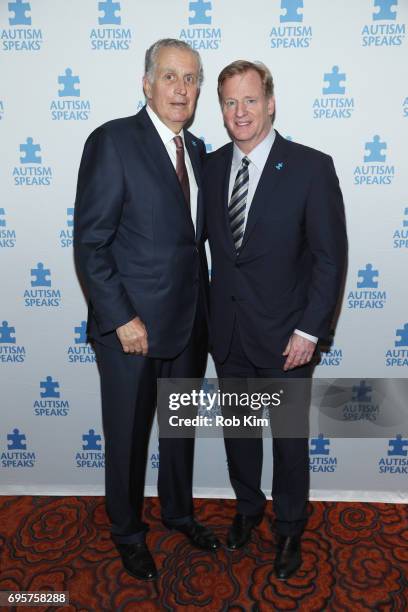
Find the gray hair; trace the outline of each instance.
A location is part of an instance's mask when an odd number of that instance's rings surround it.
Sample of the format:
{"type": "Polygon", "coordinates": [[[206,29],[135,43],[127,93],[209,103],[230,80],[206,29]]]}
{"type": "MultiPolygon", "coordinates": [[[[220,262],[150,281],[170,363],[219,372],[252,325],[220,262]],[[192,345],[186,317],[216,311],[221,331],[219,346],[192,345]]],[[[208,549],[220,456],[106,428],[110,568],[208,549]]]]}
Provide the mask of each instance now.
{"type": "Polygon", "coordinates": [[[203,81],[203,70],[201,58],[198,52],[185,42],[181,40],[170,38],[164,38],[166,39],[161,39],[152,44],[147,50],[145,56],[145,78],[146,76],[151,84],[153,81],[156,68],[156,63],[158,52],[163,48],[171,47],[189,51],[196,57],[199,66],[198,85],[200,87],[203,81]]]}

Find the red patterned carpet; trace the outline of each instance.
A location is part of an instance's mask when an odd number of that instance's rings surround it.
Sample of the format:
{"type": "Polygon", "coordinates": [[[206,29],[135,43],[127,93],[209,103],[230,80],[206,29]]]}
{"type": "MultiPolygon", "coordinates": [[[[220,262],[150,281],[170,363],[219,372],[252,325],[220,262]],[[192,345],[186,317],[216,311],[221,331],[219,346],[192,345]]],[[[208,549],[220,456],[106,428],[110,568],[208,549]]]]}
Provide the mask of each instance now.
{"type": "MultiPolygon", "coordinates": [[[[46,607],[29,609],[36,610],[142,612],[164,611],[247,612],[266,612],[287,610],[344,612],[377,611],[404,612],[408,610],[408,513],[405,505],[365,503],[310,503],[310,522],[303,538],[303,564],[300,573],[286,583],[277,581],[273,576],[274,541],[269,524],[273,509],[269,502],[266,517],[255,533],[247,550],[232,552],[222,549],[213,555],[193,549],[181,534],[167,531],[161,524],[158,502],[155,498],[147,498],[145,518],[151,526],[148,541],[161,573],[158,582],[142,583],[133,579],[124,572],[108,532],[108,524],[102,497],[26,497],[0,497],[0,590],[47,590],[70,591],[70,608],[46,607]]],[[[196,514],[198,519],[211,525],[223,539],[234,512],[234,502],[230,500],[196,500],[196,514]]],[[[18,607],[13,609],[23,611],[29,608],[18,607]]]]}

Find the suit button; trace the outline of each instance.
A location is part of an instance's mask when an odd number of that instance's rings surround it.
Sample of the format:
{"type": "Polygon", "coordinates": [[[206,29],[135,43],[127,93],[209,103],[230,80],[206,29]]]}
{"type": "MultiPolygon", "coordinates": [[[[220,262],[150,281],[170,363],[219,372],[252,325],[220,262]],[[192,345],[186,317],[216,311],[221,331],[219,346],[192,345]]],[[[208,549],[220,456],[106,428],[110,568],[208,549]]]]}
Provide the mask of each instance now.
{"type": "Polygon", "coordinates": [[[233,301],[237,301],[236,300],[235,296],[231,296],[231,300],[233,301]]]}

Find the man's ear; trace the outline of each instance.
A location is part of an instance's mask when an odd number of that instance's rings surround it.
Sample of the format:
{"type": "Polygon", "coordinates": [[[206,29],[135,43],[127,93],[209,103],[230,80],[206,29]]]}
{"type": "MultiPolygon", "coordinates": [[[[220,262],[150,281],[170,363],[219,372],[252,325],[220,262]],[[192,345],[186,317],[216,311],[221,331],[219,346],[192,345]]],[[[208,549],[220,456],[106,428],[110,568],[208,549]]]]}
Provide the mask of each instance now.
{"type": "Polygon", "coordinates": [[[270,116],[274,115],[275,111],[275,100],[274,96],[271,96],[268,101],[268,113],[270,116]]]}
{"type": "Polygon", "coordinates": [[[143,88],[144,94],[147,99],[151,99],[152,95],[151,96],[151,91],[152,89],[151,84],[147,76],[144,76],[143,79],[143,88]]]}

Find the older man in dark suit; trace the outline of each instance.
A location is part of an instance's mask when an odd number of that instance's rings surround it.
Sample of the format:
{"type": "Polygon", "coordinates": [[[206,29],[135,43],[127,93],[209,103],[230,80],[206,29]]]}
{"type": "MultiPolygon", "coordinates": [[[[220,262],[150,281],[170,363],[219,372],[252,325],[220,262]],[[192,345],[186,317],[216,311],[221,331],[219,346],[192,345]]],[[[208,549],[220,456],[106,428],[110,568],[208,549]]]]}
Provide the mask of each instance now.
{"type": "MultiPolygon", "coordinates": [[[[204,374],[207,355],[206,296],[208,277],[202,238],[204,221],[201,194],[201,172],[205,149],[202,142],[183,128],[193,117],[202,77],[202,68],[199,54],[182,41],[165,39],[157,42],[147,50],[144,83],[147,106],[135,116],[111,121],[96,129],[86,142],[79,173],[75,215],[75,252],[77,265],[89,298],[88,334],[93,339],[100,373],[106,461],[106,502],[114,539],[126,570],[139,579],[153,579],[157,574],[154,562],[145,544],[146,525],[142,520],[144,482],[149,434],[156,403],[156,383],[158,377],[199,378],[204,374]]],[[[216,549],[220,544],[211,532],[193,518],[192,485],[194,439],[159,439],[160,461],[158,486],[164,524],[187,535],[194,545],[207,550],[216,549]]]]}
{"type": "MultiPolygon", "coordinates": [[[[210,296],[210,326],[215,364],[220,378],[310,378],[312,358],[318,338],[327,338],[341,285],[346,255],[346,235],[342,198],[332,159],[319,151],[285,140],[272,126],[275,109],[272,75],[263,64],[236,60],[219,74],[218,91],[224,122],[233,141],[209,156],[204,178],[204,194],[208,232],[212,261],[210,296]]],[[[307,519],[308,478],[308,445],[305,431],[304,437],[275,437],[273,441],[274,474],[272,491],[278,537],[275,571],[279,578],[285,579],[294,573],[301,563],[300,537],[307,519]]],[[[252,529],[261,521],[265,504],[265,497],[260,487],[262,463],[262,440],[225,437],[230,478],[237,497],[237,513],[227,539],[228,548],[237,549],[248,541],[252,529]]],[[[293,422],[299,417],[294,410],[293,422]]]]}

